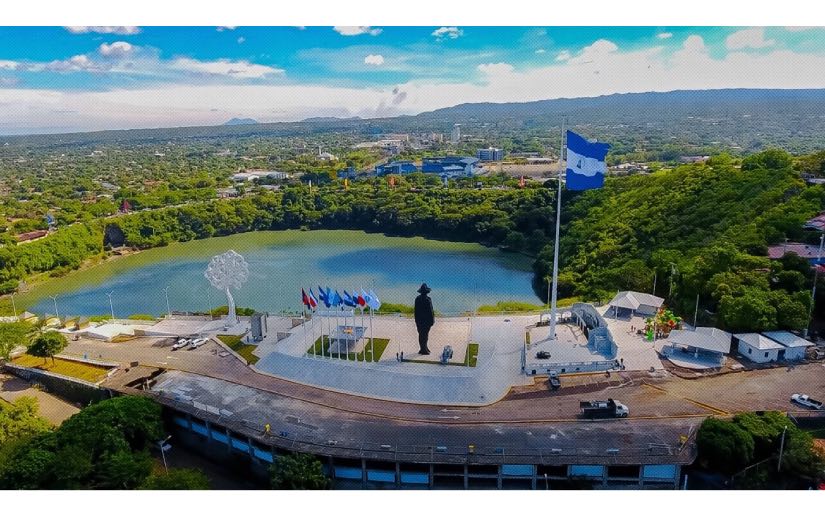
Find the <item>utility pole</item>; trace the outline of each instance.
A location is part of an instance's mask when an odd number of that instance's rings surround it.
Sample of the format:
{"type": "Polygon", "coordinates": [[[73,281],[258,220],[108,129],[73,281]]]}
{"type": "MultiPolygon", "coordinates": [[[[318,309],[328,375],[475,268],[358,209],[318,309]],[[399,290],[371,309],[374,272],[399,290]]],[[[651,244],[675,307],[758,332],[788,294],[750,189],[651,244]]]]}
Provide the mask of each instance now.
{"type": "Polygon", "coordinates": [[[652,294],[655,296],[656,292],[657,278],[657,271],[654,271],[654,277],[652,294]]]}
{"type": "MultiPolygon", "coordinates": [[[[171,287],[167,286],[162,290],[164,290],[166,302],[167,310],[167,316],[170,320],[171,318],[171,311],[168,293],[168,289],[171,287]]],[[[211,311],[211,306],[210,309],[211,311]]]]}
{"type": "Polygon", "coordinates": [[[697,323],[698,314],[699,298],[699,294],[697,293],[695,309],[694,318],[694,323],[693,325],[695,330],[697,323]]]}
{"type": "Polygon", "coordinates": [[[782,459],[784,450],[785,435],[786,435],[787,426],[784,426],[782,435],[781,440],[779,458],[777,466],[777,472],[780,472],[781,470],[782,459]]]}
{"type": "Polygon", "coordinates": [[[113,306],[112,298],[114,291],[111,292],[106,294],[109,300],[111,315],[111,321],[114,322],[115,317],[114,313],[113,306]]]}
{"type": "Polygon", "coordinates": [[[811,301],[809,309],[807,325],[803,333],[803,337],[807,338],[812,320],[813,310],[815,302],[815,296],[819,269],[823,251],[823,245],[825,242],[825,233],[824,231],[820,237],[820,245],[818,250],[816,267],[814,267],[815,273],[811,296],[811,301]]]}

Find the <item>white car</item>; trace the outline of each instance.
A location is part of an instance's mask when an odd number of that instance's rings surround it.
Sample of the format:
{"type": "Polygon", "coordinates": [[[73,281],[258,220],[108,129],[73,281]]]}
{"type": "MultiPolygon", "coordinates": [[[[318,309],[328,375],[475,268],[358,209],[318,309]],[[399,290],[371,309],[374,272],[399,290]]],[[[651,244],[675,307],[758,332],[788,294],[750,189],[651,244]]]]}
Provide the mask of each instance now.
{"type": "Polygon", "coordinates": [[[175,344],[173,344],[171,348],[173,351],[181,349],[191,344],[190,340],[185,338],[181,338],[177,340],[175,344]]]}
{"type": "Polygon", "coordinates": [[[816,410],[821,410],[823,406],[822,402],[811,398],[805,394],[793,394],[791,397],[791,401],[795,402],[803,406],[816,410]]]}
{"type": "Polygon", "coordinates": [[[205,344],[210,339],[206,338],[198,338],[193,340],[190,346],[190,349],[196,349],[201,346],[205,344]]]}

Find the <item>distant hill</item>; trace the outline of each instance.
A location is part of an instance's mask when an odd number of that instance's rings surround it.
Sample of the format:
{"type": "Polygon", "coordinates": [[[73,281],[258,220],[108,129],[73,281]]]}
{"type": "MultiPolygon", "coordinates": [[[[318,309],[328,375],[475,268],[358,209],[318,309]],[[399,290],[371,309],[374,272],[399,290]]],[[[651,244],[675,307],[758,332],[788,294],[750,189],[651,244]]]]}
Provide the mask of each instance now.
{"type": "Polygon", "coordinates": [[[225,126],[249,125],[254,125],[260,123],[256,120],[251,118],[233,118],[222,124],[225,126]]]}
{"type": "Polygon", "coordinates": [[[611,142],[613,155],[629,155],[637,150],[666,149],[670,155],[712,153],[721,150],[748,153],[771,147],[780,147],[797,154],[823,148],[822,136],[825,132],[825,89],[790,90],[768,89],[727,89],[618,94],[589,98],[558,99],[519,103],[478,103],[462,104],[415,115],[375,119],[319,117],[298,122],[260,123],[248,118],[236,118],[221,126],[126,130],[68,134],[4,137],[4,141],[32,146],[65,146],[110,143],[144,143],[197,140],[210,140],[222,145],[224,140],[251,137],[307,136],[339,132],[371,138],[382,133],[450,132],[455,123],[462,123],[462,133],[489,144],[497,144],[505,139],[541,138],[547,148],[554,148],[563,117],[567,117],[569,126],[589,137],[611,142]]]}

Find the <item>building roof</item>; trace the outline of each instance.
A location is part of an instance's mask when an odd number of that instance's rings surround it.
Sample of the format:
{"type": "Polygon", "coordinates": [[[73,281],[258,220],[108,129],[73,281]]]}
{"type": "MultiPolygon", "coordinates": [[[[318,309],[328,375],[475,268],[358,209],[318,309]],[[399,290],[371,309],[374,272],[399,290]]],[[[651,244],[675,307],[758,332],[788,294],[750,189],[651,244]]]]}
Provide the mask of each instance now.
{"type": "Polygon", "coordinates": [[[821,231],[825,230],[825,212],[824,212],[808,220],[802,227],[809,229],[813,229],[821,231]]]}
{"type": "Polygon", "coordinates": [[[764,332],[761,334],[781,344],[786,347],[792,348],[797,347],[811,347],[815,344],[788,331],[772,331],[770,332],[764,332]]]}
{"type": "Polygon", "coordinates": [[[743,333],[741,334],[733,334],[736,338],[753,348],[762,350],[781,349],[785,347],[778,342],[758,333],[743,333]]]}
{"type": "Polygon", "coordinates": [[[616,294],[609,304],[609,306],[634,310],[637,310],[641,305],[652,306],[656,308],[660,308],[664,301],[664,299],[650,294],[632,291],[624,291],[616,294]]]}
{"type": "Polygon", "coordinates": [[[789,243],[771,246],[769,247],[768,254],[771,259],[778,259],[789,253],[794,253],[803,258],[810,259],[816,259],[819,250],[819,246],[793,242],[787,242],[789,243]]]}
{"type": "Polygon", "coordinates": [[[730,351],[731,339],[731,334],[722,330],[711,327],[697,327],[695,331],[683,330],[672,330],[668,337],[668,341],[676,345],[696,348],[719,353],[727,353],[730,351]]]}

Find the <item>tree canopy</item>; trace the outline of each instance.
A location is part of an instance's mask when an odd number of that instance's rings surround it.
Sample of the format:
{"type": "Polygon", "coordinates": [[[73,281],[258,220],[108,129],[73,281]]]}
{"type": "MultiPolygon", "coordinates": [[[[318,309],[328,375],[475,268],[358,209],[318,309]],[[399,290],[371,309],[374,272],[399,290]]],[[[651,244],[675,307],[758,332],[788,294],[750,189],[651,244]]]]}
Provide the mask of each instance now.
{"type": "Polygon", "coordinates": [[[314,490],[327,489],[330,481],[324,476],[322,463],[312,455],[297,453],[279,456],[270,469],[272,489],[289,490],[314,490]]]}

